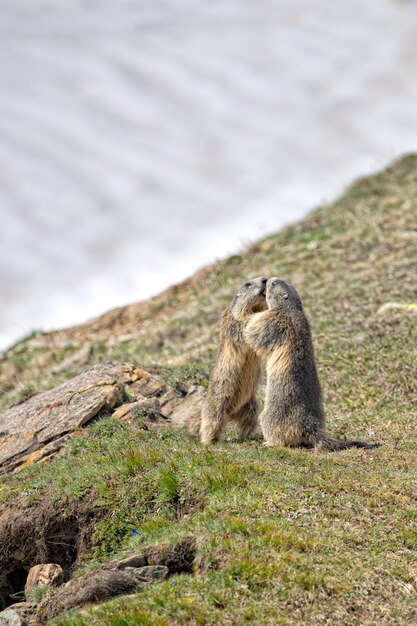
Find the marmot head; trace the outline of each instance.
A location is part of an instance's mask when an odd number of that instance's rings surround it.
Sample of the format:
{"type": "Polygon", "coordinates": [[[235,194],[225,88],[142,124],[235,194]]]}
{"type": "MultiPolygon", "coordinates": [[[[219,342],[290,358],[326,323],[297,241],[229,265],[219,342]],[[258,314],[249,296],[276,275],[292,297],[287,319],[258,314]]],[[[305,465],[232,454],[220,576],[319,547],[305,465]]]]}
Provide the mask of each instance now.
{"type": "Polygon", "coordinates": [[[267,281],[266,294],[266,299],[269,309],[277,309],[285,312],[289,312],[294,310],[301,311],[303,310],[301,300],[295,288],[289,283],[276,277],[272,277],[267,281]]]}
{"type": "Polygon", "coordinates": [[[264,277],[258,277],[249,280],[244,283],[236,295],[232,303],[231,308],[232,315],[237,319],[242,316],[262,311],[266,309],[265,291],[268,278],[264,277]]]}

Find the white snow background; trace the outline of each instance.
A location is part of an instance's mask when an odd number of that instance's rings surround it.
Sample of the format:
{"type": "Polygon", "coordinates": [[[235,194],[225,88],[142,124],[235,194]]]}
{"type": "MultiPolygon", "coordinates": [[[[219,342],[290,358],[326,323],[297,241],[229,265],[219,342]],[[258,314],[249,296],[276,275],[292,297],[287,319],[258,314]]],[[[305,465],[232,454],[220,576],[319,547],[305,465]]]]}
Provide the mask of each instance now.
{"type": "Polygon", "coordinates": [[[214,259],[222,257],[300,217],[320,203],[331,199],[357,176],[377,170],[404,152],[417,150],[417,2],[402,0],[119,0],[0,0],[0,349],[35,328],[50,329],[79,322],[115,306],[148,297],[214,259]]]}

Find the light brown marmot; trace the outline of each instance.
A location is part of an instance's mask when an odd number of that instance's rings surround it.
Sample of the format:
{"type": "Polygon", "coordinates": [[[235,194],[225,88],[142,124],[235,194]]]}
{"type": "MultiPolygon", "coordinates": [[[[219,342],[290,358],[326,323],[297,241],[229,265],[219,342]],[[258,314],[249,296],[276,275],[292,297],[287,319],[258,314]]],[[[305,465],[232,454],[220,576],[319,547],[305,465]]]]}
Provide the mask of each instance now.
{"type": "Polygon", "coordinates": [[[274,446],[317,447],[329,450],[340,450],[352,447],[374,448],[378,445],[359,441],[338,440],[329,436],[325,430],[325,416],[323,406],[321,388],[317,372],[309,323],[304,313],[300,297],[294,287],[286,282],[277,278],[270,278],[267,283],[266,298],[269,310],[253,315],[244,328],[244,340],[260,355],[266,357],[267,381],[265,407],[259,418],[266,445],[274,446]]]}
{"type": "Polygon", "coordinates": [[[208,444],[218,442],[222,436],[228,420],[237,424],[239,439],[253,438],[260,432],[258,419],[259,409],[255,394],[259,384],[261,370],[259,359],[253,350],[247,346],[243,338],[243,327],[252,314],[266,309],[265,292],[267,278],[259,277],[245,282],[229,306],[224,312],[221,319],[220,332],[221,341],[218,356],[210,378],[207,394],[203,406],[201,416],[188,425],[189,434],[200,435],[201,443],[208,444]]]}

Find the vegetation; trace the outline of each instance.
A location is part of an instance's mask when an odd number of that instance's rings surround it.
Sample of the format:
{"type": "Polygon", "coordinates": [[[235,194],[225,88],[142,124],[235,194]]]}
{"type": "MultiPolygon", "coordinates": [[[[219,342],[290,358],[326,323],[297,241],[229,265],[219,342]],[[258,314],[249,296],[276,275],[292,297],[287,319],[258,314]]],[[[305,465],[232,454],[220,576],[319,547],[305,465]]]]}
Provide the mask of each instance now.
{"type": "Polygon", "coordinates": [[[27,339],[11,349],[0,363],[5,405],[19,398],[19,386],[50,387],[78,370],[55,375],[50,370],[86,341],[93,343],[93,359],[131,360],[142,367],[153,366],[178,387],[186,380],[206,384],[216,351],[218,317],[242,280],[251,275],[280,275],[296,284],[311,322],[328,417],[328,430],[335,436],[376,440],[384,445],[376,451],[351,450],[333,454],[301,450],[264,448],[260,442],[237,443],[231,430],[227,441],[208,450],[175,430],[137,431],[107,416],[70,442],[62,456],[1,479],[0,496],[4,508],[22,500],[29,507],[46,498],[65,507],[88,497],[98,513],[91,552],[84,558],[81,570],[156,542],[192,535],[198,539],[200,567],[194,575],[178,575],[137,594],[54,619],[55,626],[121,626],[183,624],[408,624],[417,622],[417,480],[415,408],[416,391],[416,316],[412,308],[379,310],[386,302],[416,303],[417,255],[417,157],[407,157],[377,176],[358,181],[335,205],[317,210],[304,221],[262,241],[241,254],[206,268],[187,281],[147,302],[113,312],[83,326],[27,339]]]}

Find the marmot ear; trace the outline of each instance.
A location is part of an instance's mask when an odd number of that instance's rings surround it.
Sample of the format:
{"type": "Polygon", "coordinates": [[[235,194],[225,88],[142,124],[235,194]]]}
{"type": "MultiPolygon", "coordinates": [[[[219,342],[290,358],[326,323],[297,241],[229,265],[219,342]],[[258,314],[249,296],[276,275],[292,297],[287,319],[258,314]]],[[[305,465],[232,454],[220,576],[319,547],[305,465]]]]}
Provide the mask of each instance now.
{"type": "Polygon", "coordinates": [[[289,297],[287,292],[284,292],[283,291],[282,296],[284,299],[288,299],[288,297],[289,297]]]}

